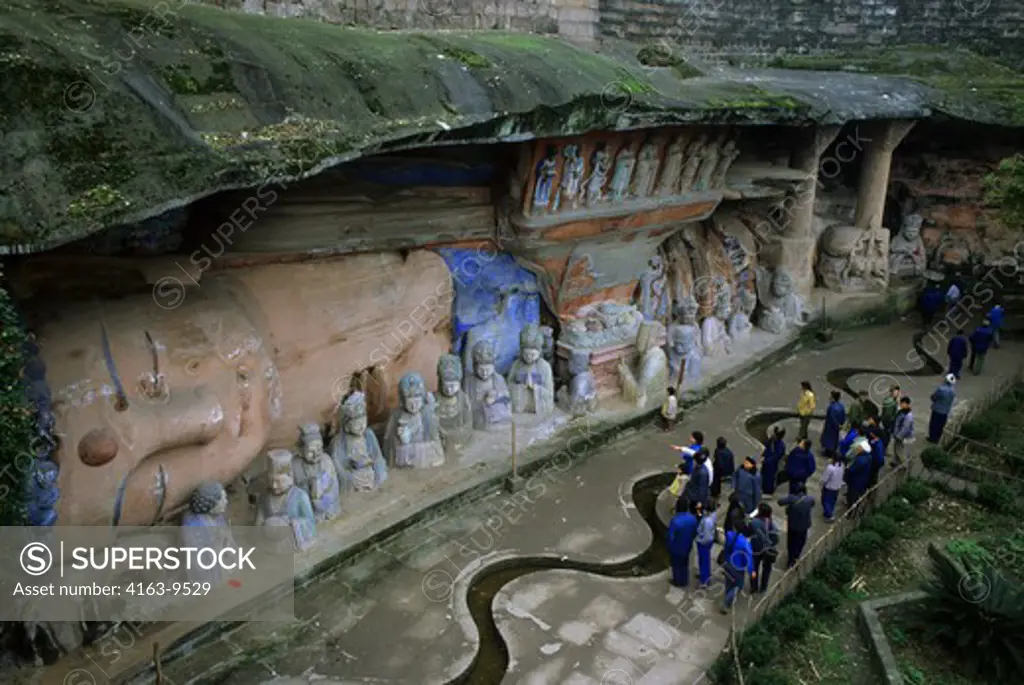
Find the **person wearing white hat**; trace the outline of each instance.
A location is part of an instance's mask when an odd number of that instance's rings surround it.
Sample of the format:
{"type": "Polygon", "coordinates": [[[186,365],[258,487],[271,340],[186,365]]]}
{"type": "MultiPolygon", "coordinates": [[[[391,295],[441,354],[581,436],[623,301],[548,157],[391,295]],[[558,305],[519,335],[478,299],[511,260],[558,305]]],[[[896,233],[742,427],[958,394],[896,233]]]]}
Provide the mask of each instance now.
{"type": "Polygon", "coordinates": [[[957,378],[952,374],[947,374],[943,383],[931,394],[931,414],[928,432],[928,441],[937,444],[940,440],[954,402],[956,393],[954,387],[957,378]]]}

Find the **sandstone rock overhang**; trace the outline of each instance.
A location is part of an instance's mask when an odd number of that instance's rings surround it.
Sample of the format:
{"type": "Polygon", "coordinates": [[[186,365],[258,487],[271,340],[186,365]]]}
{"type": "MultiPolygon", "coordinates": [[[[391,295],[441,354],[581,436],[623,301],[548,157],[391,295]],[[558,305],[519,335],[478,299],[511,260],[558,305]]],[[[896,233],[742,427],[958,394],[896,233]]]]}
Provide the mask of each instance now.
{"type": "Polygon", "coordinates": [[[307,177],[346,160],[393,149],[464,142],[501,142],[606,129],[625,130],[686,123],[783,124],[839,123],[862,118],[919,118],[929,116],[935,97],[927,86],[904,79],[840,73],[726,71],[687,78],[676,69],[646,69],[634,59],[593,52],[550,37],[496,32],[378,32],[295,19],[282,20],[188,5],[187,0],[9,0],[0,12],[0,119],[4,132],[0,165],[0,253],[46,250],[88,236],[108,226],[144,220],[220,191],[307,177]]]}

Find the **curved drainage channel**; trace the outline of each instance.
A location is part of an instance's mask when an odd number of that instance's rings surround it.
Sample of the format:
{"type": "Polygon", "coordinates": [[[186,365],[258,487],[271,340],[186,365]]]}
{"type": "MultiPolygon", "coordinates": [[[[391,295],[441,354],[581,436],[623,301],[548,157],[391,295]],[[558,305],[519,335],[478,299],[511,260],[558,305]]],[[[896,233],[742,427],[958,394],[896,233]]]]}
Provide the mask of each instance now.
{"type": "MultiPolygon", "coordinates": [[[[572,570],[586,572],[610,578],[635,578],[648,577],[664,571],[670,565],[665,539],[665,527],[657,517],[655,506],[659,493],[672,482],[675,473],[665,472],[639,480],[632,489],[632,496],[637,509],[648,525],[652,535],[652,542],[648,549],[629,560],[612,564],[593,564],[540,557],[528,557],[497,563],[477,576],[468,589],[468,606],[479,635],[479,648],[472,664],[464,674],[450,681],[448,685],[496,685],[506,676],[510,658],[506,642],[497,627],[492,610],[492,603],[498,592],[510,582],[528,574],[545,570],[572,570]]],[[[829,384],[851,396],[857,396],[848,383],[854,375],[875,374],[886,379],[886,386],[898,382],[891,369],[855,368],[838,368],[827,372],[826,379],[829,384]]],[[[745,428],[751,436],[760,441],[771,425],[781,420],[798,417],[794,411],[772,410],[753,415],[745,423],[745,428]]],[[[944,366],[923,348],[924,332],[913,337],[913,346],[923,363],[919,368],[898,372],[907,377],[935,376],[944,370],[944,366]]]]}

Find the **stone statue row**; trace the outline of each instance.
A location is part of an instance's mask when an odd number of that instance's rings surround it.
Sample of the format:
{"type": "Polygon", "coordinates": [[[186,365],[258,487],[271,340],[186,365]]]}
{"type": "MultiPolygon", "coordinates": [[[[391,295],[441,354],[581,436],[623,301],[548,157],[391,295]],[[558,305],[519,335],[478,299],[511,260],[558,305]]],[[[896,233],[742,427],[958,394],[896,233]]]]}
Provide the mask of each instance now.
{"type": "Polygon", "coordinates": [[[647,140],[636,155],[630,142],[623,145],[615,155],[614,164],[605,143],[598,143],[587,168],[578,144],[569,144],[562,147],[560,164],[557,146],[549,146],[545,156],[535,167],[532,207],[533,213],[594,208],[603,203],[650,197],[668,197],[724,187],[728,170],[740,153],[735,141],[723,133],[713,140],[706,133],[691,141],[688,133],[677,137],[665,148],[663,164],[661,145],[654,139],[647,140]]]}

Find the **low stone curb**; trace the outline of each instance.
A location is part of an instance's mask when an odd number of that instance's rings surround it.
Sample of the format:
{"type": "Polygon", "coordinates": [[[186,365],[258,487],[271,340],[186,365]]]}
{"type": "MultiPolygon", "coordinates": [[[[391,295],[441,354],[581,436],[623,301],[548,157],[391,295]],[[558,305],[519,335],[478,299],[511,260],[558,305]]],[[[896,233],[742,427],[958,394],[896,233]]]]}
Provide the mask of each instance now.
{"type": "Polygon", "coordinates": [[[864,601],[859,604],[858,622],[870,645],[875,664],[883,675],[883,682],[887,685],[903,685],[904,681],[898,665],[887,638],[879,616],[879,610],[886,608],[908,603],[918,602],[926,598],[927,594],[922,591],[912,591],[890,596],[864,601]]]}

